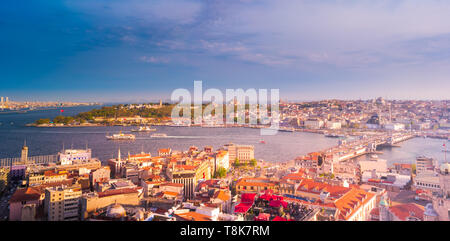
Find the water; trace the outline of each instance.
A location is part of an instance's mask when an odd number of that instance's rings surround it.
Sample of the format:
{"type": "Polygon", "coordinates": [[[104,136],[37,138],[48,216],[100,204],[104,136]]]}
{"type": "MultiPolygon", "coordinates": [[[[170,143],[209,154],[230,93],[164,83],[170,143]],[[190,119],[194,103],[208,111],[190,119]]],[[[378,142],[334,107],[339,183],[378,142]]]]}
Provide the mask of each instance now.
{"type": "MultiPolygon", "coordinates": [[[[423,155],[429,157],[436,159],[439,163],[443,163],[445,158],[445,154],[443,144],[445,142],[448,148],[448,141],[440,139],[424,138],[419,138],[414,138],[398,144],[402,147],[387,147],[380,150],[384,154],[378,154],[377,156],[382,159],[386,159],[388,164],[399,163],[415,163],[416,157],[423,155]]],[[[368,160],[371,156],[367,155],[366,156],[362,156],[356,159],[358,160],[368,160]]],[[[448,159],[450,153],[447,153],[448,159]]]]}
{"type": "MultiPolygon", "coordinates": [[[[193,145],[202,148],[207,145],[219,148],[230,142],[237,144],[249,144],[255,146],[255,157],[268,161],[284,161],[291,160],[297,156],[320,150],[337,145],[337,139],[325,137],[319,134],[296,132],[280,132],[274,136],[260,136],[260,130],[248,128],[213,128],[156,126],[157,133],[166,133],[168,138],[153,138],[149,136],[155,132],[145,133],[136,133],[136,141],[116,141],[106,140],[105,135],[120,132],[129,133],[133,127],[66,127],[48,128],[26,127],[25,124],[31,123],[40,118],[53,118],[61,114],[59,109],[32,111],[25,113],[0,113],[0,158],[20,156],[20,151],[26,138],[30,156],[55,154],[63,148],[85,148],[86,144],[92,149],[93,155],[103,161],[116,156],[119,146],[123,156],[128,153],[149,152],[156,156],[159,148],[169,148],[182,151],[186,150],[193,145]],[[266,144],[258,143],[263,139],[266,144]]],[[[387,159],[389,164],[396,162],[411,163],[417,155],[429,155],[439,160],[443,159],[442,140],[416,138],[402,143],[402,147],[383,150],[384,154],[380,155],[380,158],[387,159]]],[[[67,107],[62,115],[74,115],[80,112],[86,111],[99,106],[67,107]]]]}

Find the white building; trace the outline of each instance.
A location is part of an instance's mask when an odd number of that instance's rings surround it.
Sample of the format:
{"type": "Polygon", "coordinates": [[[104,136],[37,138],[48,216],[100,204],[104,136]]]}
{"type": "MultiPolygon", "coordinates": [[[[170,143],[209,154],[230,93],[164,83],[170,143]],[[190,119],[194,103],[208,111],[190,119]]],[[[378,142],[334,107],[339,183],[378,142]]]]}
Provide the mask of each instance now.
{"type": "Polygon", "coordinates": [[[392,130],[396,131],[403,130],[405,129],[405,125],[401,123],[389,123],[384,125],[384,128],[388,130],[392,130]]]}
{"type": "Polygon", "coordinates": [[[307,119],[304,123],[304,126],[309,129],[319,129],[323,127],[324,126],[324,122],[321,120],[317,118],[309,118],[311,119],[307,119]]]}
{"type": "Polygon", "coordinates": [[[374,170],[379,173],[386,173],[387,171],[387,161],[383,159],[370,159],[372,160],[364,161],[360,161],[359,163],[361,172],[370,171],[374,170]]]}
{"type": "Polygon", "coordinates": [[[59,153],[59,160],[62,166],[63,165],[70,165],[74,163],[75,162],[86,162],[92,159],[91,150],[92,149],[80,150],[73,149],[69,149],[62,152],[64,153],[59,153]]]}
{"type": "Polygon", "coordinates": [[[218,151],[216,155],[215,156],[215,170],[216,170],[221,167],[225,168],[227,171],[230,167],[229,151],[218,151]]]}
{"type": "Polygon", "coordinates": [[[326,128],[331,129],[341,129],[341,122],[333,121],[328,121],[326,124],[326,128]]]}
{"type": "Polygon", "coordinates": [[[436,174],[420,174],[422,175],[417,175],[414,180],[414,184],[417,190],[418,189],[424,189],[434,191],[439,191],[441,188],[440,179],[438,175],[436,174]]]}

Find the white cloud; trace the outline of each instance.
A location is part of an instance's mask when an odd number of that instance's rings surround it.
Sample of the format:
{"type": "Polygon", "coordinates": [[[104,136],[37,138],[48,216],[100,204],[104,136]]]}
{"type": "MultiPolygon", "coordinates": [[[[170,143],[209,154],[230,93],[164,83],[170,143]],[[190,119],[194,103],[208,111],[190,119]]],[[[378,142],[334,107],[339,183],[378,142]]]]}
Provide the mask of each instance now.
{"type": "Polygon", "coordinates": [[[167,58],[162,57],[146,56],[142,56],[138,59],[141,61],[147,63],[155,63],[153,64],[162,63],[169,63],[169,59],[167,58]]]}

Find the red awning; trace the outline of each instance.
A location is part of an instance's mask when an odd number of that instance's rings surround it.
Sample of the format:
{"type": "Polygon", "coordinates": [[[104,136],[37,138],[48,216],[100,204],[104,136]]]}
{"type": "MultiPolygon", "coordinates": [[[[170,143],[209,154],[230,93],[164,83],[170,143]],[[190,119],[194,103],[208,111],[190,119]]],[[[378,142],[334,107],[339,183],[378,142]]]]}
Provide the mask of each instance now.
{"type": "Polygon", "coordinates": [[[235,206],[234,212],[237,213],[247,213],[248,211],[251,207],[251,205],[247,205],[243,203],[239,203],[239,204],[235,206]]]}
{"type": "Polygon", "coordinates": [[[288,220],[282,217],[278,216],[277,216],[271,221],[288,221],[288,220]]]}
{"type": "Polygon", "coordinates": [[[271,202],[270,200],[269,206],[278,208],[281,204],[283,207],[284,208],[288,207],[287,206],[287,202],[279,200],[272,200],[271,202]]]}
{"type": "Polygon", "coordinates": [[[253,204],[254,202],[254,198],[255,200],[256,193],[243,193],[241,196],[241,203],[253,204]]]}
{"type": "Polygon", "coordinates": [[[264,194],[260,196],[261,199],[269,201],[273,199],[272,196],[273,195],[268,194],[264,194]]]}
{"type": "Polygon", "coordinates": [[[256,217],[253,219],[256,221],[269,221],[270,218],[270,214],[266,213],[261,213],[256,217]]]}

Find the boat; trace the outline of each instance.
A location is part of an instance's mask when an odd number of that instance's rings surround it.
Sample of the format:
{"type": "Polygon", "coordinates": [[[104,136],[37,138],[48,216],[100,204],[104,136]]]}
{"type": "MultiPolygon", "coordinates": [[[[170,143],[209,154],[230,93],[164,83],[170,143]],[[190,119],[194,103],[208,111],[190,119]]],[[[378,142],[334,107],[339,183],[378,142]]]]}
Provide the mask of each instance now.
{"type": "Polygon", "coordinates": [[[265,144],[267,143],[263,140],[259,140],[261,141],[258,143],[265,144]]]}
{"type": "Polygon", "coordinates": [[[151,128],[148,126],[140,126],[139,129],[133,129],[130,131],[135,132],[145,132],[156,131],[156,129],[152,128],[151,128]]]}
{"type": "Polygon", "coordinates": [[[284,132],[295,132],[295,129],[293,128],[280,128],[279,131],[284,132]]]}
{"type": "Polygon", "coordinates": [[[325,137],[336,138],[344,138],[347,136],[344,134],[331,133],[327,133],[326,132],[325,137]]]}
{"type": "Polygon", "coordinates": [[[151,137],[166,137],[168,136],[164,133],[154,133],[156,134],[152,134],[151,137]]]}
{"type": "Polygon", "coordinates": [[[107,136],[105,137],[109,140],[135,140],[135,135],[131,134],[124,134],[121,132],[118,134],[114,134],[111,136],[107,136]]]}

